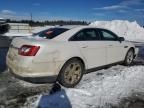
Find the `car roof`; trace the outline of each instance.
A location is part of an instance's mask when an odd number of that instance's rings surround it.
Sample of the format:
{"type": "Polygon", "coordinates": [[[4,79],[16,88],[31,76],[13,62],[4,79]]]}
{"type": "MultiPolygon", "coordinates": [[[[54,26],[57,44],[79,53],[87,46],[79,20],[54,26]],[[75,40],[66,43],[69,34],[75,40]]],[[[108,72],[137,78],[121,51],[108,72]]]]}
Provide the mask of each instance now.
{"type": "Polygon", "coordinates": [[[72,29],[78,27],[80,27],[80,25],[63,25],[61,26],[55,26],[52,28],[61,28],[68,29],[72,29]]]}
{"type": "MultiPolygon", "coordinates": [[[[74,35],[74,34],[83,29],[87,29],[89,28],[93,29],[91,28],[96,29],[105,29],[103,28],[98,28],[93,26],[89,26],[87,25],[85,26],[76,26],[61,34],[53,39],[53,40],[58,41],[68,41],[68,39],[74,35]]],[[[105,30],[107,30],[106,28],[105,30]]]]}
{"type": "MultiPolygon", "coordinates": [[[[85,29],[85,28],[94,28],[95,29],[97,28],[97,29],[104,29],[104,28],[98,28],[99,27],[89,26],[89,25],[64,25],[64,26],[53,26],[54,27],[47,28],[43,30],[42,31],[48,30],[52,28],[63,28],[63,29],[68,29],[71,30],[71,29],[85,29]]],[[[40,32],[41,32],[41,31],[40,32]]]]}
{"type": "MultiPolygon", "coordinates": [[[[99,29],[105,29],[105,28],[101,28],[94,26],[86,25],[82,25],[84,26],[76,26],[71,29],[75,28],[84,29],[90,28],[99,29]]],[[[106,30],[107,30],[108,29],[106,29],[106,30]]]]}

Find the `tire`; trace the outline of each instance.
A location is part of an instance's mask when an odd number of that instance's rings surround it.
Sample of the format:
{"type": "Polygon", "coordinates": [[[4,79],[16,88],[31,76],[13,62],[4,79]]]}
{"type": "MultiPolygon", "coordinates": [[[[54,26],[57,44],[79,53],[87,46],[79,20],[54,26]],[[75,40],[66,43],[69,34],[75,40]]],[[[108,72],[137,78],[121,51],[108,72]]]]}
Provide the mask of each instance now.
{"type": "Polygon", "coordinates": [[[134,59],[134,53],[133,49],[129,49],[127,53],[124,61],[124,65],[128,66],[131,65],[134,59]]]}
{"type": "Polygon", "coordinates": [[[68,60],[64,65],[62,68],[58,77],[58,80],[61,85],[68,88],[72,88],[76,86],[80,81],[82,78],[84,71],[84,64],[79,60],[75,58],[68,60]]]}

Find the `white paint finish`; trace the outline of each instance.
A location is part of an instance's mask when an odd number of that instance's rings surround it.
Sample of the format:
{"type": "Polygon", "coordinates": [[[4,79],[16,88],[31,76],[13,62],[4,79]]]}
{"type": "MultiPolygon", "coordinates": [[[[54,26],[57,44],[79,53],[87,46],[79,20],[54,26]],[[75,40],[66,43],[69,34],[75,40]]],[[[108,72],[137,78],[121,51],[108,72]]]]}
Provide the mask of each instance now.
{"type": "Polygon", "coordinates": [[[119,43],[121,42],[118,41],[106,41],[104,42],[106,49],[107,57],[107,61],[106,59],[107,63],[105,64],[109,64],[120,61],[123,61],[127,50],[128,50],[129,47],[125,48],[123,47],[125,46],[129,46],[122,43],[124,42],[119,43]]]}
{"type": "Polygon", "coordinates": [[[78,42],[74,41],[70,43],[76,44],[79,48],[81,52],[81,53],[84,57],[85,58],[88,65],[89,70],[91,68],[92,68],[104,65],[106,65],[106,47],[105,47],[103,42],[101,41],[84,41],[78,42]]]}

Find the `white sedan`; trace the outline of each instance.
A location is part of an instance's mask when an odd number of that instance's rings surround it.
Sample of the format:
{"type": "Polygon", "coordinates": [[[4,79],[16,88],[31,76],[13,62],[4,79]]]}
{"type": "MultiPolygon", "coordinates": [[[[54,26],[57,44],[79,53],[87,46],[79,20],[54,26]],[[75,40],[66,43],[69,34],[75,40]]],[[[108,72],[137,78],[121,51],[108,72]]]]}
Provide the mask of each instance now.
{"type": "Polygon", "coordinates": [[[73,87],[78,84],[84,74],[88,72],[97,70],[106,66],[113,65],[113,64],[122,63],[126,65],[130,65],[137,54],[138,51],[132,43],[124,41],[124,37],[119,37],[111,31],[104,29],[100,28],[96,28],[88,26],[81,26],[69,29],[60,27],[54,28],[49,29],[46,33],[39,35],[40,37],[35,36],[33,37],[29,37],[15,38],[12,42],[9,51],[7,55],[7,64],[9,68],[10,72],[12,72],[16,77],[29,82],[36,83],[51,83],[57,81],[62,85],[66,87],[73,87]]]}

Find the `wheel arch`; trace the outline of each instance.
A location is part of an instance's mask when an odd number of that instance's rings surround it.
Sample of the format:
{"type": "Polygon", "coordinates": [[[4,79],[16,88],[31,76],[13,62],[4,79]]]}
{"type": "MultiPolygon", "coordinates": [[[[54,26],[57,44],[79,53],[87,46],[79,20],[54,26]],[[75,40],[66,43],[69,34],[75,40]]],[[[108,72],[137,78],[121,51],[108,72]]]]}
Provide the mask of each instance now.
{"type": "Polygon", "coordinates": [[[72,57],[67,60],[64,64],[65,65],[69,60],[73,59],[77,59],[81,61],[84,67],[84,69],[86,69],[86,65],[84,61],[81,57],[75,56],[76,57],[72,57]]]}
{"type": "Polygon", "coordinates": [[[132,49],[134,56],[133,58],[134,60],[135,56],[135,48],[134,47],[130,47],[127,51],[123,64],[126,66],[128,66],[133,62],[133,59],[132,61],[131,63],[128,63],[127,60],[127,56],[130,50],[131,51],[132,49]]]}
{"type": "Polygon", "coordinates": [[[130,47],[128,51],[131,50],[133,50],[135,55],[135,49],[134,47],[130,47]]]}

